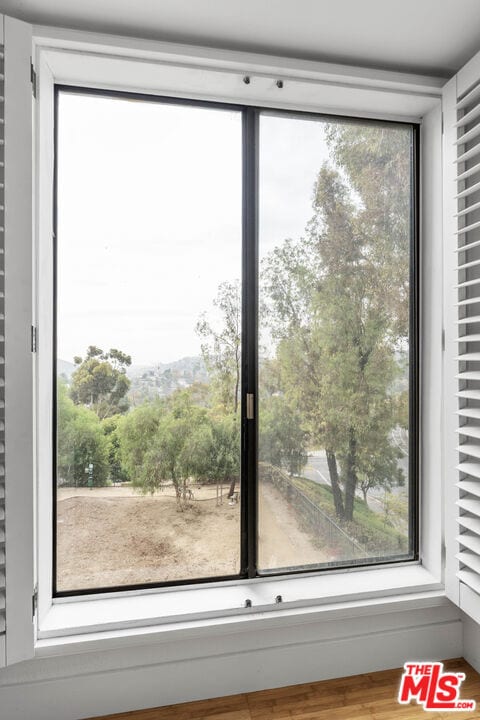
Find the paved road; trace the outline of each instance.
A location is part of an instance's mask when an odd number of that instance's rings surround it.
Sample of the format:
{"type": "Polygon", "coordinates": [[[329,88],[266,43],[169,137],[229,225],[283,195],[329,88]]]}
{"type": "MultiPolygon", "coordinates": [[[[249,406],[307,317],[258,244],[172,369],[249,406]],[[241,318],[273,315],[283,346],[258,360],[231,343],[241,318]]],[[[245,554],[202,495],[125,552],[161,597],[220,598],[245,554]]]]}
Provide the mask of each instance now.
{"type": "Polygon", "coordinates": [[[314,455],[309,455],[307,464],[301,474],[308,479],[320,484],[325,484],[330,486],[329,473],[326,457],[324,452],[318,452],[314,455]]]}
{"type": "MultiPolygon", "coordinates": [[[[325,452],[323,451],[315,451],[315,453],[309,455],[307,464],[301,474],[308,479],[317,483],[330,486],[329,473],[325,452]]],[[[368,494],[368,504],[371,509],[380,514],[384,512],[384,508],[382,499],[384,492],[381,488],[371,490],[368,494]]],[[[407,459],[403,458],[400,463],[406,478],[408,474],[408,466],[407,459]]],[[[400,493],[404,489],[395,487],[391,489],[393,493],[400,493]]],[[[357,496],[363,499],[363,494],[361,490],[357,490],[357,496]]]]}

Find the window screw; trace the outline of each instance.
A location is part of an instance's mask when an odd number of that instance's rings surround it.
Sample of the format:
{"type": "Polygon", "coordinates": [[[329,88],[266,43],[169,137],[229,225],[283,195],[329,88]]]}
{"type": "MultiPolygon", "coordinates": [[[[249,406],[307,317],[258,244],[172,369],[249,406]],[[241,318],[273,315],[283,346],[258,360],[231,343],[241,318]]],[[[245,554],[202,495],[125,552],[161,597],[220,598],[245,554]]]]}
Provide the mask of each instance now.
{"type": "Polygon", "coordinates": [[[282,603],[283,601],[282,595],[277,595],[275,599],[275,603],[278,604],[282,603]]]}
{"type": "Polygon", "coordinates": [[[247,75],[243,77],[243,81],[246,85],[250,84],[251,80],[250,76],[247,75]]]}
{"type": "Polygon", "coordinates": [[[282,89],[283,89],[284,85],[284,84],[283,80],[277,80],[276,83],[277,88],[282,89]]]}
{"type": "Polygon", "coordinates": [[[249,608],[252,607],[252,603],[251,599],[246,599],[245,602],[244,606],[245,608],[249,608]]]}

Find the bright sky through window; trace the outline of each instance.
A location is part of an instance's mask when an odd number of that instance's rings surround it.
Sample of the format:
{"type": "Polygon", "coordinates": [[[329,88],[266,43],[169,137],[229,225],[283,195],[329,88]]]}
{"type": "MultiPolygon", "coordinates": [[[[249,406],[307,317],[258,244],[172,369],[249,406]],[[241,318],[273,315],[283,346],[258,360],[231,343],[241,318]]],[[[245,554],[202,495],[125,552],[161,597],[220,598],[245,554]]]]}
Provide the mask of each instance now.
{"type": "MultiPolygon", "coordinates": [[[[196,316],[205,310],[211,313],[215,288],[223,281],[238,278],[241,217],[241,173],[240,114],[205,109],[63,93],[60,97],[59,149],[58,230],[62,272],[59,277],[58,357],[69,362],[91,344],[128,349],[134,364],[152,364],[200,354],[200,342],[195,330],[196,316]],[[232,267],[232,278],[226,278],[225,267],[232,267]],[[165,262],[164,247],[168,247],[169,263],[165,262]]],[[[261,219],[263,247],[278,245],[285,237],[300,238],[311,215],[312,190],[317,172],[327,154],[323,138],[323,122],[303,122],[301,128],[293,121],[288,124],[288,141],[284,145],[283,174],[265,173],[272,180],[261,188],[263,207],[269,209],[261,219]]],[[[265,169],[276,162],[277,144],[274,137],[261,158],[265,169]]]]}

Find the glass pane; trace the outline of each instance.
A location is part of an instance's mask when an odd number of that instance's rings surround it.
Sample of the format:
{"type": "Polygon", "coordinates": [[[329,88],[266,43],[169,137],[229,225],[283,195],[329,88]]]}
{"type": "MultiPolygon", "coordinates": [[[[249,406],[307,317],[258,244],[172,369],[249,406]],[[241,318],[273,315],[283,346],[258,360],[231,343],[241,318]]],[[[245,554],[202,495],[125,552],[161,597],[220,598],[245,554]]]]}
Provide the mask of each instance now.
{"type": "Polygon", "coordinates": [[[56,583],[60,592],[236,575],[240,567],[240,464],[239,411],[241,230],[242,126],[240,112],[210,108],[61,92],[59,96],[58,149],[57,366],[56,583]]]}
{"type": "Polygon", "coordinates": [[[376,124],[265,114],[260,118],[260,291],[258,555],[260,571],[380,561],[410,557],[409,526],[409,276],[410,272],[412,127],[404,125],[376,124]]]}

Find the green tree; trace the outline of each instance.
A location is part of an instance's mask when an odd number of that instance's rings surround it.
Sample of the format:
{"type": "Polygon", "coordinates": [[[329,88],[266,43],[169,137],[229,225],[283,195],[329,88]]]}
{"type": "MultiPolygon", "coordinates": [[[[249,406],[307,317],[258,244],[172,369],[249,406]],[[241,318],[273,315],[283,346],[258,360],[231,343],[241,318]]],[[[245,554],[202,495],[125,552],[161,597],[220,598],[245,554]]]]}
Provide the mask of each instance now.
{"type": "Polygon", "coordinates": [[[196,431],[192,439],[191,451],[194,458],[194,464],[192,468],[192,474],[199,480],[216,483],[221,495],[224,483],[229,486],[228,497],[232,497],[235,491],[235,486],[240,474],[240,428],[239,417],[234,415],[226,416],[221,415],[213,418],[209,417],[207,422],[196,431]]]}
{"type": "Polygon", "coordinates": [[[222,283],[218,289],[217,295],[213,303],[219,316],[218,321],[219,329],[207,319],[206,313],[202,314],[196,326],[197,333],[202,339],[201,349],[203,358],[211,379],[211,383],[216,400],[225,413],[237,414],[239,406],[241,359],[241,302],[240,285],[238,281],[222,283]]]}
{"type": "Polygon", "coordinates": [[[188,487],[188,480],[203,473],[206,461],[204,453],[206,448],[205,437],[209,430],[205,411],[201,408],[191,406],[180,411],[173,409],[160,419],[157,432],[150,447],[145,454],[143,464],[138,477],[138,483],[144,492],[153,492],[161,487],[167,481],[172,481],[179,505],[182,509],[189,498],[188,487]]]}
{"type": "Polygon", "coordinates": [[[100,421],[95,413],[84,407],[76,406],[68,396],[66,385],[60,382],[57,391],[57,476],[59,484],[72,485],[81,487],[88,485],[88,475],[85,471],[89,464],[93,463],[93,486],[102,486],[107,483],[109,472],[108,442],[104,435],[100,421]]]}
{"type": "Polygon", "coordinates": [[[191,393],[187,389],[174,392],[167,400],[148,403],[133,410],[120,421],[118,431],[120,440],[122,460],[132,480],[132,484],[146,494],[153,493],[171,483],[174,487],[179,505],[183,508],[188,499],[188,480],[202,474],[206,465],[204,435],[209,429],[207,410],[194,404],[191,393]]]}
{"type": "Polygon", "coordinates": [[[70,395],[75,404],[88,406],[102,419],[120,413],[125,413],[128,409],[128,401],[126,395],[130,386],[130,382],[126,374],[127,367],[131,365],[131,357],[116,349],[106,352],[95,346],[89,346],[85,359],[77,356],[73,359],[77,367],[73,374],[70,395]]]}
{"type": "Polygon", "coordinates": [[[118,426],[122,416],[120,415],[115,415],[106,418],[100,422],[107,442],[109,469],[109,477],[112,482],[125,481],[129,480],[129,475],[122,462],[120,443],[120,439],[118,431],[118,426]]]}
{"type": "Polygon", "coordinates": [[[196,406],[197,388],[193,387],[176,391],[169,398],[148,403],[134,409],[119,419],[117,430],[122,464],[135,486],[145,493],[154,493],[169,484],[173,484],[180,507],[184,507],[190,496],[188,484],[191,479],[206,482],[230,483],[230,495],[239,473],[240,437],[238,416],[211,415],[206,407],[196,406]]]}
{"type": "Polygon", "coordinates": [[[277,344],[276,349],[284,391],[291,402],[302,408],[313,439],[325,447],[336,512],[341,519],[352,520],[355,494],[360,478],[383,484],[387,473],[394,470],[395,460],[391,437],[398,415],[391,395],[400,371],[395,354],[405,347],[408,330],[408,256],[409,240],[408,187],[395,185],[403,174],[395,167],[409,165],[409,135],[403,130],[392,144],[382,127],[366,128],[341,124],[329,131],[330,147],[340,169],[331,169],[326,163],[320,171],[314,190],[313,217],[307,228],[307,236],[298,244],[288,239],[265,260],[262,276],[266,305],[264,317],[277,344]]]}
{"type": "Polygon", "coordinates": [[[164,400],[158,400],[154,402],[147,402],[119,418],[116,431],[119,439],[119,453],[122,466],[134,485],[139,485],[139,478],[146,454],[156,437],[161,420],[167,412],[164,400]]]}
{"type": "Polygon", "coordinates": [[[302,418],[294,406],[289,405],[283,394],[262,398],[259,427],[259,460],[287,469],[290,475],[299,474],[307,462],[307,434],[302,425],[302,418]]]}
{"type": "Polygon", "coordinates": [[[368,504],[368,492],[373,489],[380,487],[387,491],[391,491],[394,486],[401,487],[405,484],[405,480],[403,471],[398,465],[398,460],[404,455],[398,448],[391,444],[387,446],[383,442],[383,447],[384,451],[381,455],[377,452],[366,453],[362,447],[363,456],[359,464],[360,469],[359,474],[359,486],[362,492],[365,504],[368,504]]]}

